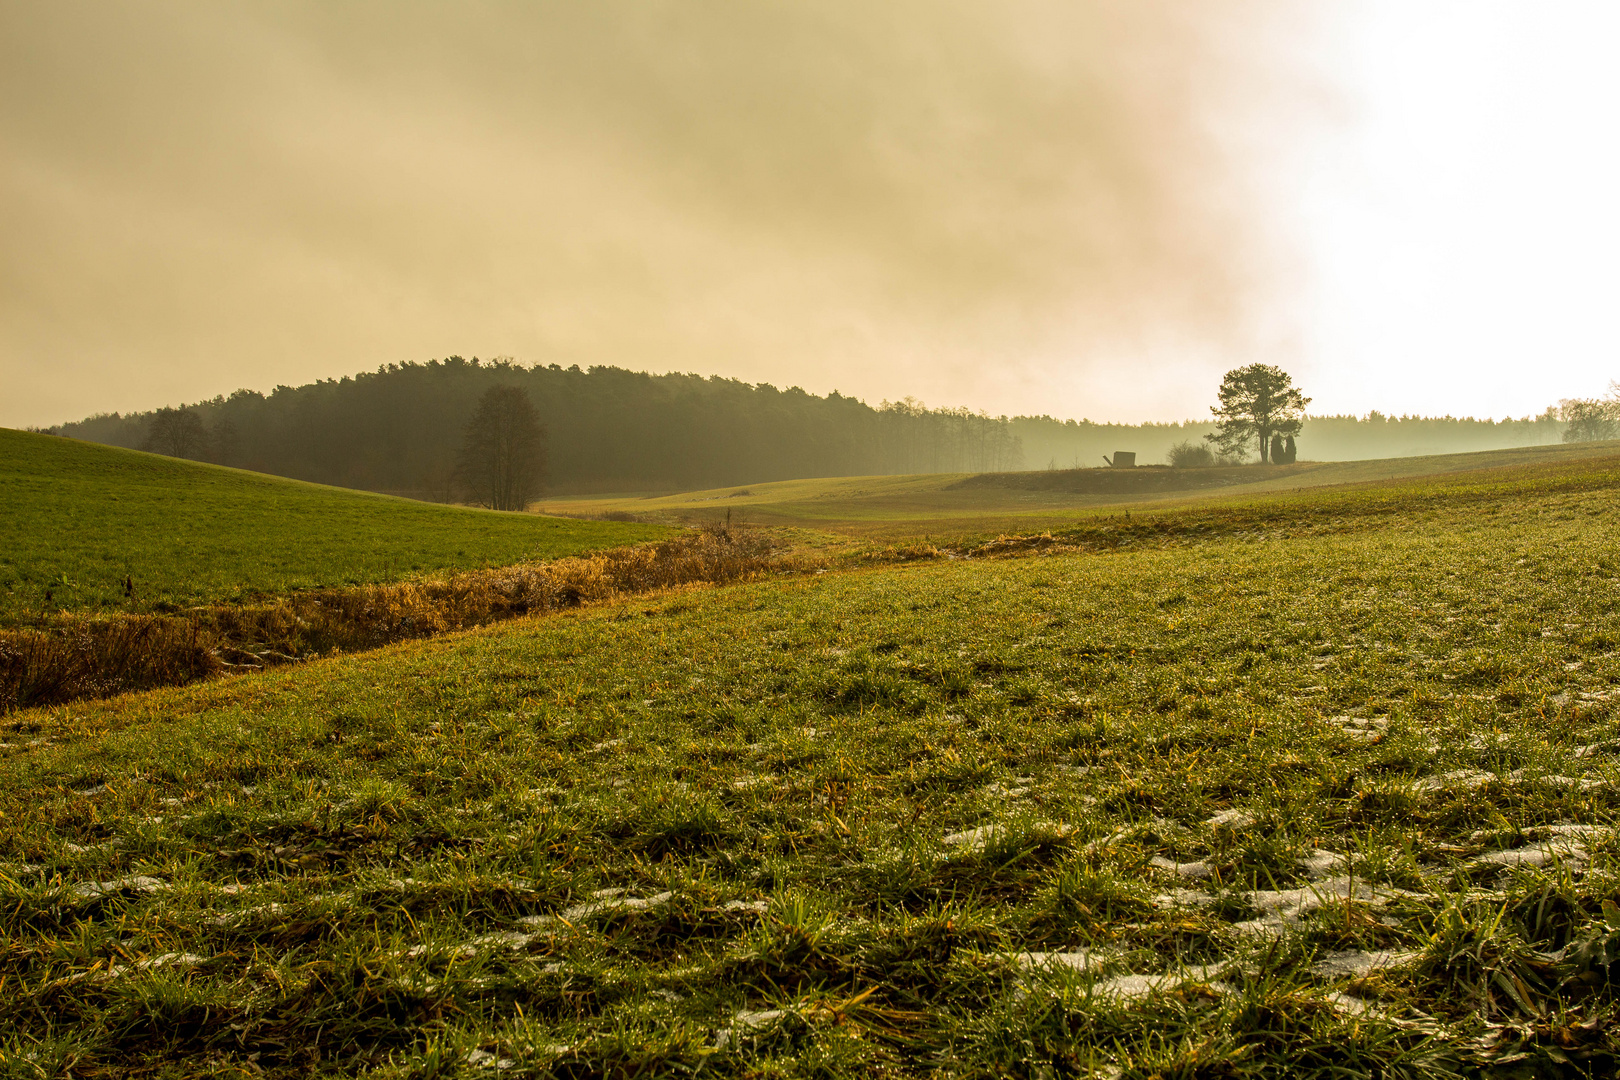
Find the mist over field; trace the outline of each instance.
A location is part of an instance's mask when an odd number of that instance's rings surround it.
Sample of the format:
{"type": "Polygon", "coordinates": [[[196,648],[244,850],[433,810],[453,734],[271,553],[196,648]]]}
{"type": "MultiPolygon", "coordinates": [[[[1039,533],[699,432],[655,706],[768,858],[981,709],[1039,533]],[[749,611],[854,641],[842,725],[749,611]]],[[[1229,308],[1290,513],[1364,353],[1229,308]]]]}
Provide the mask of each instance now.
{"type": "MultiPolygon", "coordinates": [[[[869,405],[854,398],[688,375],[657,376],[604,367],[589,371],[450,358],[262,394],[246,391],[191,406],[200,435],[184,456],[307,480],[445,501],[461,496],[453,475],[459,441],[479,396],[493,386],[514,385],[529,394],[548,435],[548,490],[557,494],[687,490],[807,477],[1096,468],[1117,451],[1134,452],[1140,464],[1160,464],[1178,442],[1203,445],[1214,421],[1125,425],[1038,416],[994,417],[962,407],[931,409],[913,399],[869,405]]],[[[1329,461],[1467,452],[1559,442],[1569,427],[1554,408],[1535,418],[1492,420],[1410,417],[1317,417],[1306,420],[1300,435],[1305,460],[1329,461]]],[[[152,448],[153,414],[95,416],[52,429],[66,435],[135,449],[152,448]]]]}

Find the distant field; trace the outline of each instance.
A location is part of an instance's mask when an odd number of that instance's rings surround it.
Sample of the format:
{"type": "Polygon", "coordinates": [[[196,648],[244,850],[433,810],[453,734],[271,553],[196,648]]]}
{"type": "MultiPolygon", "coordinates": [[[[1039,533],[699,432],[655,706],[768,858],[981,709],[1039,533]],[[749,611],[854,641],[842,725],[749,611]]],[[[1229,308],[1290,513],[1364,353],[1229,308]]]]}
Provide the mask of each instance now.
{"type": "Polygon", "coordinates": [[[0,623],[56,610],[151,610],[156,606],[230,600],[299,588],[391,581],[411,574],[569,555],[664,536],[669,530],[651,525],[570,520],[446,507],[310,484],[66,439],[0,429],[0,623]],[[134,598],[125,599],[125,576],[133,580],[134,598]]]}
{"type": "MultiPolygon", "coordinates": [[[[1132,516],[1095,514],[1052,546],[1001,546],[1013,558],[954,558],[631,599],[271,673],[9,716],[0,728],[0,1055],[17,1075],[524,1076],[1296,1078],[1620,1076],[1620,460],[1536,457],[1454,476],[1189,503],[1132,516]]],[[[858,504],[918,497],[916,481],[822,483],[858,504]]]]}
{"type": "Polygon", "coordinates": [[[648,520],[703,522],[731,516],[760,524],[798,526],[882,539],[930,535],[942,537],[1062,527],[1100,511],[1181,503],[1317,487],[1358,484],[1476,470],[1583,460],[1620,454],[1620,442],[1520,448],[1475,453],[1332,463],[1303,462],[1293,466],[1181,471],[1189,486],[1183,490],[1159,490],[1167,470],[1063,470],[1000,474],[949,474],[834,478],[776,482],[670,495],[556,498],[541,504],[545,512],[582,515],[629,514],[648,520]],[[1135,481],[1142,490],[1097,490],[1135,481]]]}

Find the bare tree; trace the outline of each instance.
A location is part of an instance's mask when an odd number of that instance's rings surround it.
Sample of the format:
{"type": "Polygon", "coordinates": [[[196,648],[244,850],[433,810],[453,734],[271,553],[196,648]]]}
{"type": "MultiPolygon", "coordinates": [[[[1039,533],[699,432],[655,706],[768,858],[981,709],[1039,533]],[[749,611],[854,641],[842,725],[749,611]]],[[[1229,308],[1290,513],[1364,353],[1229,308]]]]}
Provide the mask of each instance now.
{"type": "Polygon", "coordinates": [[[1219,407],[1211,407],[1211,411],[1218,419],[1218,430],[1205,438],[1229,454],[1243,455],[1257,437],[1262,464],[1270,459],[1271,439],[1276,435],[1291,437],[1298,434],[1303,425],[1304,409],[1310,400],[1292,385],[1291,376],[1274,365],[1253,364],[1227,372],[1218,391],[1219,407]]]}
{"type": "Polygon", "coordinates": [[[206,450],[208,442],[208,433],[199,415],[191,409],[179,408],[160,408],[154,413],[143,448],[149,451],[182,458],[195,458],[206,450]]]}
{"type": "Polygon", "coordinates": [[[458,477],[477,503],[497,510],[522,510],[542,488],[546,466],[545,430],[526,392],[517,386],[497,385],[484,393],[465,428],[457,468],[458,477]]]}
{"type": "Polygon", "coordinates": [[[1560,402],[1558,417],[1567,424],[1561,440],[1567,443],[1605,440],[1620,437],[1620,382],[1611,382],[1608,395],[1599,399],[1567,399],[1560,402]]]}

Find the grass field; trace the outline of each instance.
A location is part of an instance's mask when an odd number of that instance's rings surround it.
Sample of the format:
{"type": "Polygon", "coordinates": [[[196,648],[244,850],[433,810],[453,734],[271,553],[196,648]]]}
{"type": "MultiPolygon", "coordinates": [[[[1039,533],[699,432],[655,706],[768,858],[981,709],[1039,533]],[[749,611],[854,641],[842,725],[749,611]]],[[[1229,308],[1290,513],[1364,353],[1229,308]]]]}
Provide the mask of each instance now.
{"type": "Polygon", "coordinates": [[[0,730],[0,1057],[14,1076],[294,1075],[1264,1077],[1613,1076],[1620,1067],[1620,868],[1614,831],[1620,811],[1620,460],[1611,455],[1390,485],[1218,500],[978,549],[1022,557],[953,558],[642,597],[223,682],[11,715],[0,730]]]}
{"type": "MultiPolygon", "coordinates": [[[[734,518],[764,525],[803,527],[874,539],[897,539],[923,535],[949,537],[1060,528],[1099,511],[1206,502],[1208,490],[1087,493],[1098,469],[1011,474],[854,477],[785,481],[678,494],[571,497],[542,502],[544,512],[590,516],[616,514],[654,521],[698,523],[734,518]]],[[[1232,498],[1321,487],[1339,486],[1590,459],[1620,452],[1620,443],[1590,443],[1435,456],[1252,468],[1253,481],[1221,485],[1221,496],[1232,498]]],[[[1154,470],[1135,471],[1145,481],[1156,479],[1154,470]]],[[[1213,470],[1225,479],[1233,470],[1213,470]]]]}
{"type": "Polygon", "coordinates": [[[415,574],[571,555],[669,535],[669,530],[651,525],[581,521],[445,507],[305,483],[54,437],[0,428],[0,624],[57,611],[142,611],[241,599],[304,588],[392,581],[415,574]],[[125,577],[132,580],[134,596],[125,596],[125,577]]]}

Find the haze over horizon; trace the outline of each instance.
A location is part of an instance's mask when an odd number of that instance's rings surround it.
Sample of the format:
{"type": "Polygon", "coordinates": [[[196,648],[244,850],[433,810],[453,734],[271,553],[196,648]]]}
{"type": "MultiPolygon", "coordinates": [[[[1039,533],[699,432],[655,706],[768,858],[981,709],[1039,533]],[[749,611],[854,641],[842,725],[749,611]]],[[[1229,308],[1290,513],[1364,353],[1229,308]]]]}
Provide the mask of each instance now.
{"type": "Polygon", "coordinates": [[[1310,14],[1278,0],[1235,0],[1219,8],[1160,2],[886,4],[321,5],[304,1],[207,8],[176,3],[12,3],[0,13],[0,425],[48,424],[454,355],[712,374],[878,400],[903,396],[1006,413],[1130,421],[1203,417],[1223,369],[1257,359],[1286,367],[1314,400],[1310,411],[1525,415],[1620,378],[1620,332],[1607,313],[1620,282],[1620,157],[1611,145],[1620,81],[1606,56],[1620,13],[1597,3],[1361,2],[1310,14]]]}

